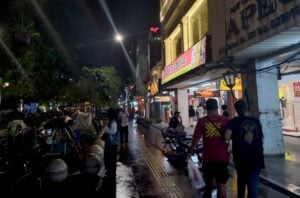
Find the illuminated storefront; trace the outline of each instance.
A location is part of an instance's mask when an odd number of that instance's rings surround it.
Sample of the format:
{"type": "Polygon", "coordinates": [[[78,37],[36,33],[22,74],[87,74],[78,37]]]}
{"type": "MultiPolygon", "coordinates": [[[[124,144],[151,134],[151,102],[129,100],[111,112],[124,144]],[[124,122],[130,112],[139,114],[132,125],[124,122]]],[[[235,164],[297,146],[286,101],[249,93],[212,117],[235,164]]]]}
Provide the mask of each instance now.
{"type": "Polygon", "coordinates": [[[284,131],[289,132],[299,132],[300,130],[300,74],[296,74],[294,75],[285,76],[280,80],[279,81],[279,96],[278,98],[280,102],[280,109],[282,121],[282,127],[284,131]]]}
{"type": "Polygon", "coordinates": [[[243,89],[247,91],[247,101],[250,106],[251,113],[260,119],[264,133],[264,153],[270,155],[282,155],[284,152],[282,129],[289,131],[297,131],[300,127],[296,125],[299,124],[299,108],[298,85],[299,79],[299,52],[300,30],[298,25],[300,18],[299,10],[300,6],[300,2],[296,0],[274,0],[270,1],[258,0],[251,0],[246,1],[234,0],[227,1],[226,8],[226,43],[223,48],[218,49],[219,53],[232,58],[229,64],[242,72],[243,89]]]}

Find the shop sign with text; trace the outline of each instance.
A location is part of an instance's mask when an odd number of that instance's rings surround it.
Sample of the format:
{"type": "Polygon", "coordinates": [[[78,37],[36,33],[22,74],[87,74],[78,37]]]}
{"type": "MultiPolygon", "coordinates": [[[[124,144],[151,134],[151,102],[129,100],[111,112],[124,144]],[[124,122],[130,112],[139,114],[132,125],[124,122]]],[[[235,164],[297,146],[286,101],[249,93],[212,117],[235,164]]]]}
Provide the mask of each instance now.
{"type": "Polygon", "coordinates": [[[293,83],[294,89],[294,96],[296,97],[300,97],[300,82],[295,82],[293,83]]]}
{"type": "MultiPolygon", "coordinates": [[[[236,77],[235,80],[235,86],[231,89],[234,91],[238,91],[242,90],[242,86],[241,77],[236,77]]],[[[220,91],[229,91],[230,89],[226,84],[225,80],[223,79],[221,80],[220,81],[220,91]]]]}
{"type": "Polygon", "coordinates": [[[165,68],[162,72],[162,84],[166,83],[187,72],[206,63],[206,49],[207,37],[205,37],[201,40],[191,48],[182,54],[169,65],[165,67],[165,68]]]}
{"type": "MultiPolygon", "coordinates": [[[[277,28],[283,25],[293,25],[293,21],[300,15],[300,0],[231,0],[231,6],[228,11],[227,15],[229,18],[227,29],[227,49],[232,51],[242,45],[245,47],[251,45],[256,38],[260,38],[267,35],[269,33],[277,31],[277,28]]],[[[219,53],[223,53],[226,49],[225,47],[220,49],[219,53]]]]}
{"type": "Polygon", "coordinates": [[[220,97],[220,93],[219,91],[203,90],[199,90],[201,91],[196,91],[194,95],[196,98],[201,97],[207,98],[210,97],[220,97]]]}

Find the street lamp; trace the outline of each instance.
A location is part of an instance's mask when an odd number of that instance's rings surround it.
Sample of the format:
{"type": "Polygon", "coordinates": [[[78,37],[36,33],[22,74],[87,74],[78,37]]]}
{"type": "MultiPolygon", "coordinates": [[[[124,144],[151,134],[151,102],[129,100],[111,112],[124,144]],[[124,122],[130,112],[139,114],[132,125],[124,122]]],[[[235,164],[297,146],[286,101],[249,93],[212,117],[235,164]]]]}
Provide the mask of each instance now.
{"type": "Polygon", "coordinates": [[[223,72],[223,76],[226,86],[229,87],[231,94],[235,101],[236,100],[244,100],[242,99],[246,98],[248,104],[248,108],[250,108],[248,98],[247,89],[248,88],[244,89],[244,93],[242,97],[243,98],[236,98],[236,97],[233,91],[233,87],[237,84],[235,82],[236,76],[237,78],[236,72],[231,70],[232,71],[228,71],[224,73],[223,72]]]}
{"type": "Polygon", "coordinates": [[[121,42],[123,39],[122,35],[118,34],[117,34],[115,38],[118,42],[121,42]]]}
{"type": "MultiPolygon", "coordinates": [[[[232,97],[236,100],[240,100],[239,99],[235,97],[235,95],[233,91],[233,87],[237,84],[235,82],[236,76],[236,72],[231,70],[226,71],[228,72],[223,73],[223,76],[226,86],[229,87],[232,97]]],[[[242,95],[244,96],[241,98],[242,100],[245,95],[242,95]]]]}
{"type": "Polygon", "coordinates": [[[223,73],[223,77],[225,81],[226,85],[227,86],[229,87],[231,91],[232,91],[232,90],[235,85],[235,81],[236,75],[234,71],[228,71],[225,73],[223,73]]]}

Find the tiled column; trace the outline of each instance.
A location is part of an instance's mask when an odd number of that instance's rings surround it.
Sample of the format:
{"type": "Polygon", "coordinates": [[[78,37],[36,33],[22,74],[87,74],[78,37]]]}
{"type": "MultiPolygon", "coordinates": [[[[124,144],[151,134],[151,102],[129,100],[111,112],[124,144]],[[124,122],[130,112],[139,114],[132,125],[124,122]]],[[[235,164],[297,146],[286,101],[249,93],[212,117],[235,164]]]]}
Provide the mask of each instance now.
{"type": "Polygon", "coordinates": [[[188,108],[188,96],[187,89],[178,89],[177,92],[177,99],[178,111],[181,112],[182,121],[184,126],[187,127],[189,126],[188,108]]]}
{"type": "MultiPolygon", "coordinates": [[[[261,121],[264,134],[264,150],[265,154],[270,155],[280,155],[284,153],[284,149],[281,120],[280,111],[279,97],[278,90],[278,71],[276,67],[270,70],[263,71],[262,69],[272,66],[274,64],[272,60],[255,60],[255,67],[256,71],[255,75],[256,81],[256,92],[252,92],[250,88],[250,94],[257,94],[257,104],[253,105],[256,109],[256,111],[261,121]]],[[[253,88],[253,81],[248,84],[251,89],[251,83],[253,88]]]]}

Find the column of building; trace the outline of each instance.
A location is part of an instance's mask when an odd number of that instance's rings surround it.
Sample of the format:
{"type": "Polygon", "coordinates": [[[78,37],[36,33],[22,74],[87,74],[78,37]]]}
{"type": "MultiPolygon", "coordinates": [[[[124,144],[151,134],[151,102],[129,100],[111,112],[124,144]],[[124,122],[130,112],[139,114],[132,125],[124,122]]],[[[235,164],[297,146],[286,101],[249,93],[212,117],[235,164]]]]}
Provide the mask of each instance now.
{"type": "Polygon", "coordinates": [[[185,127],[187,127],[189,124],[188,107],[189,106],[188,101],[188,94],[187,89],[178,89],[177,92],[177,99],[178,97],[177,104],[178,110],[180,113],[182,118],[182,122],[185,127]]]}
{"type": "Polygon", "coordinates": [[[280,112],[280,108],[278,94],[278,71],[276,67],[269,69],[265,69],[273,66],[271,60],[263,60],[255,59],[249,67],[245,75],[242,75],[244,85],[247,89],[248,101],[251,113],[259,118],[261,122],[264,135],[264,153],[267,155],[282,155],[284,152],[284,145],[283,140],[281,119],[280,112]]]}

